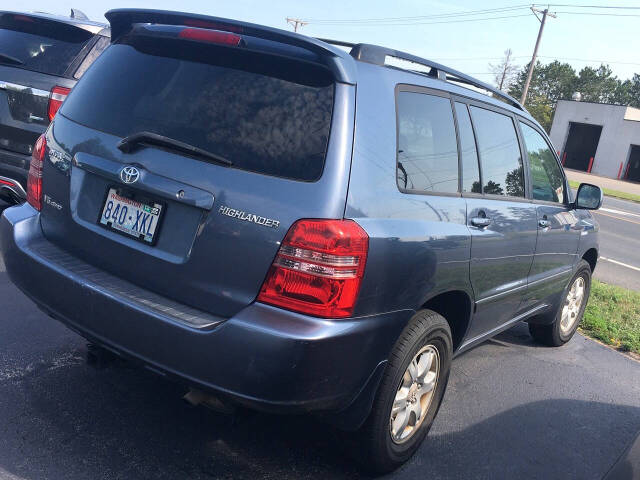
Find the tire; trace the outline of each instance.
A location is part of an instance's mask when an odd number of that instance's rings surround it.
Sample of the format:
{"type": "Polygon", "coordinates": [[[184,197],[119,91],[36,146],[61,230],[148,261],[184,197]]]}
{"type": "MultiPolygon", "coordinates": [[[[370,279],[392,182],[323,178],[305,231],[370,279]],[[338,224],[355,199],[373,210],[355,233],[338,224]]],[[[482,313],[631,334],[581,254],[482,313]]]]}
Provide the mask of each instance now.
{"type": "Polygon", "coordinates": [[[584,260],[580,260],[576,273],[572,278],[563,292],[558,310],[553,323],[547,324],[529,324],[529,331],[532,337],[538,342],[548,346],[558,347],[566,343],[572,338],[580,323],[590,294],[591,278],[591,269],[589,264],[584,260]],[[571,321],[568,329],[562,323],[564,309],[568,302],[568,296],[572,288],[581,278],[584,283],[584,289],[580,304],[574,317],[571,321]]]}
{"type": "MultiPolygon", "coordinates": [[[[430,310],[423,310],[416,313],[405,328],[394,346],[373,404],[372,410],[364,425],[355,433],[352,444],[355,448],[356,459],[366,471],[376,474],[387,473],[396,469],[411,457],[419,447],[427,434],[440,406],[448,380],[452,356],[452,340],[449,326],[444,317],[430,310]],[[391,411],[400,387],[407,391],[405,384],[413,378],[408,368],[415,356],[420,361],[412,371],[417,375],[419,371],[428,372],[423,379],[418,378],[420,383],[411,384],[412,394],[410,388],[405,405],[410,405],[415,409],[409,414],[409,406],[402,411],[418,426],[398,428],[407,438],[395,441],[392,432],[391,411]],[[430,393],[422,393],[422,389],[415,390],[418,386],[427,389],[434,384],[430,393]],[[421,421],[417,422],[416,407],[422,412],[421,421]],[[432,365],[437,361],[437,366],[432,365]],[[410,427],[410,433],[406,433],[410,427]]],[[[396,413],[398,425],[403,424],[396,413]]]]}

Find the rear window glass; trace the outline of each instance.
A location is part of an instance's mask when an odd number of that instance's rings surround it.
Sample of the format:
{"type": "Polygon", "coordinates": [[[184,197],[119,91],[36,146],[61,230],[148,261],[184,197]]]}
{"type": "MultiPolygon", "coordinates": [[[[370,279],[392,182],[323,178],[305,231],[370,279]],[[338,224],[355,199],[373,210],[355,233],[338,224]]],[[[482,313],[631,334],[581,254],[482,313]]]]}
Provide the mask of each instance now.
{"type": "Polygon", "coordinates": [[[132,37],[125,42],[110,46],[87,71],[61,109],[62,115],[89,127],[122,137],[144,131],[160,134],[195,146],[233,161],[233,167],[270,175],[313,182],[322,174],[330,128],[334,91],[333,79],[325,68],[284,58],[203,44],[186,46],[184,42],[132,37]]]}
{"type": "Polygon", "coordinates": [[[0,64],[10,65],[30,70],[58,76],[63,76],[73,61],[93,35],[89,32],[79,28],[58,22],[43,21],[22,15],[3,14],[0,18],[0,64]]]}

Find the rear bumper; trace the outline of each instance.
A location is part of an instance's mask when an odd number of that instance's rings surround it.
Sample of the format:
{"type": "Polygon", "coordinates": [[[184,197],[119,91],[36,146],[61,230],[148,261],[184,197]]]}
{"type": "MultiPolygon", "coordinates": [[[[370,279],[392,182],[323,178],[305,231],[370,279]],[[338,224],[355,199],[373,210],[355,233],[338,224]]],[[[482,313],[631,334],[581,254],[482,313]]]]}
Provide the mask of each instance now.
{"type": "Polygon", "coordinates": [[[31,158],[29,155],[25,155],[0,148],[0,176],[11,178],[19,182],[26,191],[27,176],[31,158]]]}
{"type": "Polygon", "coordinates": [[[380,364],[385,364],[388,353],[412,312],[402,311],[367,317],[335,321],[313,318],[257,303],[251,304],[234,316],[208,329],[199,329],[165,318],[92,280],[56,261],[39,255],[37,245],[48,242],[42,235],[38,214],[29,204],[6,209],[0,221],[0,247],[10,279],[42,309],[88,339],[141,362],[151,368],[200,388],[212,391],[254,408],[280,412],[339,410],[346,408],[356,399],[380,364]]]}

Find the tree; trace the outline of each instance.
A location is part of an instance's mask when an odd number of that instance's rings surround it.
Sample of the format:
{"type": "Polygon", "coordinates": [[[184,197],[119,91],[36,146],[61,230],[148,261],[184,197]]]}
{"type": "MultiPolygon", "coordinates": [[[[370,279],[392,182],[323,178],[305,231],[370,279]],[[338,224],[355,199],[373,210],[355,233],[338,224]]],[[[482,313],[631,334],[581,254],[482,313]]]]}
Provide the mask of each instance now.
{"type": "Polygon", "coordinates": [[[610,99],[611,103],[622,105],[629,105],[633,107],[640,108],[640,74],[635,74],[631,80],[619,81],[610,99]]]}
{"type": "MultiPolygon", "coordinates": [[[[525,107],[548,132],[551,126],[554,107],[558,100],[571,100],[574,92],[581,92],[583,101],[601,103],[609,103],[619,105],[629,105],[640,109],[640,74],[635,74],[631,80],[621,80],[616,77],[608,65],[603,64],[596,68],[592,67],[585,67],[577,73],[569,64],[556,61],[543,65],[538,61],[534,70],[525,107]]],[[[510,87],[508,93],[515,98],[520,98],[527,74],[528,64],[519,71],[510,87]]]]}
{"type": "Polygon", "coordinates": [[[620,82],[613,74],[611,68],[607,65],[602,64],[599,68],[585,67],[579,72],[574,84],[574,90],[581,93],[584,101],[599,103],[613,103],[615,96],[614,94],[620,82]]]}
{"type": "Polygon", "coordinates": [[[513,53],[511,49],[505,50],[503,60],[498,64],[494,65],[490,63],[489,67],[494,76],[494,80],[498,88],[505,91],[508,90],[516,75],[519,69],[519,67],[513,63],[513,53]]]}
{"type": "MultiPolygon", "coordinates": [[[[555,61],[543,66],[539,61],[536,64],[529,89],[529,94],[537,99],[536,103],[539,103],[541,98],[546,98],[552,106],[559,99],[570,99],[574,91],[574,85],[576,77],[576,73],[570,64],[555,61]]],[[[520,98],[526,80],[528,69],[528,64],[520,71],[510,89],[509,94],[515,98],[520,98]]]]}
{"type": "Polygon", "coordinates": [[[526,105],[525,105],[530,114],[534,117],[547,132],[550,132],[553,116],[553,110],[554,106],[546,98],[534,97],[532,96],[527,98],[526,105]]]}

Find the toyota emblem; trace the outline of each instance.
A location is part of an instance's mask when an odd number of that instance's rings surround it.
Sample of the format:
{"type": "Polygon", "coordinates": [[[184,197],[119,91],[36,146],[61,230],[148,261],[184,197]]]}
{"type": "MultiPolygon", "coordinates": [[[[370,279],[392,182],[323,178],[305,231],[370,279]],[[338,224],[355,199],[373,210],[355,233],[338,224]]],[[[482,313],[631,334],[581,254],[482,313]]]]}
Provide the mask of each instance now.
{"type": "Polygon", "coordinates": [[[135,183],[139,178],[140,174],[139,170],[133,166],[126,166],[121,170],[120,175],[122,182],[129,184],[135,183]]]}

